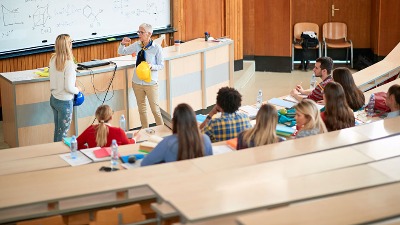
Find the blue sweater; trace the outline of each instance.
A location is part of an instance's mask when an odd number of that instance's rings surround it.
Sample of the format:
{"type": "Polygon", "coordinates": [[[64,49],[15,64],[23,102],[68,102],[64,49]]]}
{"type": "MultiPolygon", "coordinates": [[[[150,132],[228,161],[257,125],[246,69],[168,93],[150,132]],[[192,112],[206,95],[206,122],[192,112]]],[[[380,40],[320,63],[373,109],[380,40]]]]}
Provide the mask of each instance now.
{"type": "MultiPolygon", "coordinates": [[[[177,135],[173,134],[164,138],[141,162],[141,166],[145,166],[162,163],[167,162],[172,162],[177,161],[178,149],[178,139],[177,135]]],[[[210,139],[208,136],[203,134],[203,137],[205,149],[205,156],[212,155],[212,147],[210,139]]]]}

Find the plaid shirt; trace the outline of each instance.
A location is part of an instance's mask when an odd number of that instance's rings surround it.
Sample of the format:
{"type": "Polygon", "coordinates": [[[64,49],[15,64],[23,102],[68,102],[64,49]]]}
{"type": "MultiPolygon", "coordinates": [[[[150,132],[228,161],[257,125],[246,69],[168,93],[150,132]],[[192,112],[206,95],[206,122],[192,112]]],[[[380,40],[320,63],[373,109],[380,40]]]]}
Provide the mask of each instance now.
{"type": "Polygon", "coordinates": [[[251,128],[250,119],[246,114],[237,112],[233,113],[222,113],[220,118],[211,119],[208,124],[203,128],[203,132],[210,137],[211,141],[216,142],[228,140],[237,137],[239,133],[247,129],[251,128]]]}
{"type": "Polygon", "coordinates": [[[317,85],[311,93],[311,94],[308,95],[307,98],[315,101],[316,102],[322,100],[323,100],[323,91],[325,87],[328,83],[333,81],[333,80],[332,76],[328,76],[327,78],[317,85]]]}

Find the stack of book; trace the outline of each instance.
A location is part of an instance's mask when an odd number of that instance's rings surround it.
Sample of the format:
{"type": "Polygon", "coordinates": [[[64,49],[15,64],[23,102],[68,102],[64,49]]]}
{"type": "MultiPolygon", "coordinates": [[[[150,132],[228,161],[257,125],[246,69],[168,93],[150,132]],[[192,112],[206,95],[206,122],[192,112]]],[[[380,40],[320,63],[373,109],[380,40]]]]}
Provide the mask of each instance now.
{"type": "Polygon", "coordinates": [[[294,135],[295,129],[281,124],[278,124],[276,128],[276,133],[280,136],[287,137],[292,135],[293,133],[294,135]]]}

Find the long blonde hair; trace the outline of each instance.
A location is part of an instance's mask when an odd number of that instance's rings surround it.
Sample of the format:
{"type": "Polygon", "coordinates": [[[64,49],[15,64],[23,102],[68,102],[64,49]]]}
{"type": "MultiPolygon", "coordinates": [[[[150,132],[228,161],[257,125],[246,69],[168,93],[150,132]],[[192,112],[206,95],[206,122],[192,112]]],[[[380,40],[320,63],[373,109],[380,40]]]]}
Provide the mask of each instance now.
{"type": "Polygon", "coordinates": [[[61,34],[56,38],[55,47],[55,52],[52,56],[52,60],[54,58],[55,60],[56,70],[61,72],[64,71],[65,66],[65,62],[68,60],[72,60],[74,59],[72,51],[72,41],[69,35],[67,34],[61,34]]]}
{"type": "Polygon", "coordinates": [[[279,141],[276,133],[276,128],[278,120],[278,115],[275,107],[269,104],[263,104],[259,110],[256,116],[256,123],[254,127],[248,130],[244,131],[243,138],[244,142],[246,142],[247,146],[250,146],[252,139],[254,142],[254,146],[260,146],[268,144],[275,143],[279,141]]]}
{"type": "Polygon", "coordinates": [[[320,112],[315,102],[309,99],[303,99],[302,101],[298,103],[295,107],[296,111],[302,114],[306,117],[307,121],[307,123],[300,129],[303,130],[311,130],[317,128],[319,129],[319,133],[326,133],[327,131],[326,127],[320,115],[320,112]]]}
{"type": "Polygon", "coordinates": [[[99,122],[95,129],[96,129],[96,142],[98,147],[102,147],[106,145],[109,131],[108,125],[104,124],[111,120],[113,112],[112,111],[111,107],[107,105],[102,105],[97,108],[97,109],[95,114],[96,118],[99,122]]]}

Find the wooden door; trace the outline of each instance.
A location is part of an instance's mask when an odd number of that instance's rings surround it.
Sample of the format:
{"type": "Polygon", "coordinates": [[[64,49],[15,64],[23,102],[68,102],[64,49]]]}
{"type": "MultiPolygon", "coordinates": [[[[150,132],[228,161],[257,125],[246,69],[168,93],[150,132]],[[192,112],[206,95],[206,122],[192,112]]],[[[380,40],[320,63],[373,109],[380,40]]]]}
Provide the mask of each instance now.
{"type": "Polygon", "coordinates": [[[371,48],[370,38],[371,22],[371,0],[329,0],[329,21],[334,22],[343,22],[347,24],[348,32],[348,38],[353,41],[354,48],[371,48]]]}

